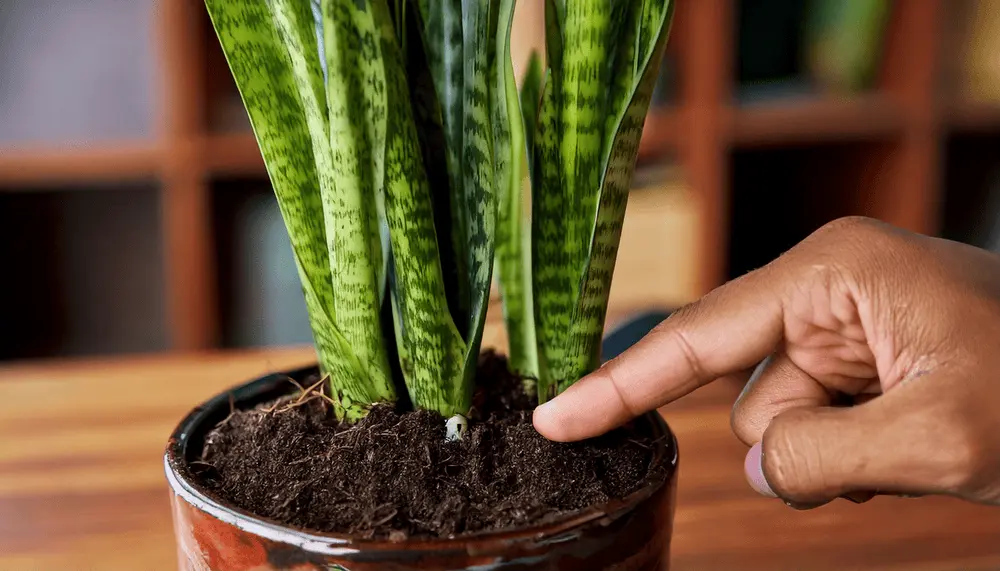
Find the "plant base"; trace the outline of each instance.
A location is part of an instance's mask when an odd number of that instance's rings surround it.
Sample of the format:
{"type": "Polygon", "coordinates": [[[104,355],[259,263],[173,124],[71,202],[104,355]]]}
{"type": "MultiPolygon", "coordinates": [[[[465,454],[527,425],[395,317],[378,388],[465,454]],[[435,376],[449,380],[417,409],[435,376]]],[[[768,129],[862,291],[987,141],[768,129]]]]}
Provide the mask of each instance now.
{"type": "MultiPolygon", "coordinates": [[[[555,562],[579,561],[582,569],[662,569],[672,522],[676,464],[676,443],[658,417],[649,416],[593,441],[570,444],[551,443],[536,433],[531,424],[531,403],[500,357],[487,352],[480,363],[478,403],[470,430],[461,442],[445,442],[443,418],[428,412],[397,413],[390,407],[377,407],[361,422],[351,427],[338,425],[325,399],[317,394],[303,395],[284,377],[277,375],[243,386],[234,393],[235,410],[230,411],[228,395],[222,395],[198,412],[203,417],[174,439],[167,455],[168,471],[176,492],[175,509],[182,560],[199,561],[189,569],[330,569],[333,561],[351,571],[374,569],[461,569],[472,565],[537,562],[517,569],[556,569],[555,562]],[[230,550],[254,551],[262,551],[270,567],[241,566],[246,552],[233,561],[230,550]],[[197,529],[214,529],[209,553],[197,529]],[[323,546],[315,553],[300,543],[306,536],[323,546]],[[298,555],[287,561],[274,555],[287,549],[298,555]]],[[[301,384],[309,384],[309,371],[290,375],[301,384]]]]}

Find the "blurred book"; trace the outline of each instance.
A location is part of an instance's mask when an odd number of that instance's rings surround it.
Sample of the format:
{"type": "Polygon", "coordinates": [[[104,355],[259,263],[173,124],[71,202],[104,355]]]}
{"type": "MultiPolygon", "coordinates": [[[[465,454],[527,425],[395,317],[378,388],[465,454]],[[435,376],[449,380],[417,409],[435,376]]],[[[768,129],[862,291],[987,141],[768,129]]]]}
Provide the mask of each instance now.
{"type": "Polygon", "coordinates": [[[957,28],[963,32],[964,38],[958,38],[959,82],[965,97],[975,100],[1000,101],[1000,0],[957,0],[956,9],[961,8],[955,15],[957,28]]]}
{"type": "Polygon", "coordinates": [[[821,93],[852,94],[871,87],[882,58],[884,36],[893,4],[891,0],[745,0],[739,3],[737,59],[738,80],[737,101],[744,104],[776,99],[815,96],[821,93]]]}
{"type": "Polygon", "coordinates": [[[839,94],[850,94],[870,88],[881,59],[883,39],[892,4],[889,0],[809,0],[806,13],[802,53],[805,71],[820,89],[839,94]]]}

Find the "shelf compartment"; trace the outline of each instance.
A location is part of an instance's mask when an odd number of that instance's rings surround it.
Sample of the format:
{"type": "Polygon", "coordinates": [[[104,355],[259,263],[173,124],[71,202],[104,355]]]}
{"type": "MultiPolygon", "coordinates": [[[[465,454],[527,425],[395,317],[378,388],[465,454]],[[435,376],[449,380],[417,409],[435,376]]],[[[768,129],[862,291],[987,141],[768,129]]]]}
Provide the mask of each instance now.
{"type": "Polygon", "coordinates": [[[1000,128],[1000,102],[956,99],[945,103],[943,111],[945,125],[951,132],[966,133],[996,133],[1000,128]]]}
{"type": "Polygon", "coordinates": [[[734,145],[742,148],[768,145],[829,142],[841,140],[877,140],[900,135],[906,126],[903,111],[889,99],[876,95],[865,95],[847,99],[821,98],[789,99],[779,98],[769,102],[742,106],[733,111],[731,131],[731,140],[734,145]]]}
{"type": "Polygon", "coordinates": [[[271,186],[265,177],[232,177],[212,181],[212,203],[215,253],[220,304],[219,313],[222,345],[229,348],[299,344],[307,344],[312,341],[307,312],[289,238],[271,186]]]}
{"type": "Polygon", "coordinates": [[[769,263],[827,222],[843,216],[860,215],[879,217],[873,206],[879,192],[876,181],[889,175],[880,168],[885,162],[871,159],[877,156],[890,156],[892,143],[839,141],[805,145],[739,150],[732,154],[729,173],[732,196],[728,225],[730,232],[728,247],[728,280],[769,263]]]}
{"type": "Polygon", "coordinates": [[[0,282],[0,359],[38,358],[73,355],[100,355],[158,351],[167,348],[164,296],[164,271],[161,261],[162,242],[158,214],[160,207],[160,190],[151,184],[92,187],[44,193],[16,192],[0,193],[0,265],[8,278],[0,282]]]}

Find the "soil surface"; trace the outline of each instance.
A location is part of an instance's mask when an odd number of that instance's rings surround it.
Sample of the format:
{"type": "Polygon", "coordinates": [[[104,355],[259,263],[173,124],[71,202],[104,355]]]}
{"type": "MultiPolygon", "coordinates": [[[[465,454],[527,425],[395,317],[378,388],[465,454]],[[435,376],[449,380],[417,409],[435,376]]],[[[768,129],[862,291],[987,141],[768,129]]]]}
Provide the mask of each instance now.
{"type": "Polygon", "coordinates": [[[480,358],[475,410],[467,433],[461,441],[446,442],[443,417],[426,411],[400,413],[389,406],[375,406],[363,420],[352,426],[338,423],[327,400],[316,394],[298,394],[250,410],[236,411],[207,435],[201,461],[192,463],[203,483],[218,495],[255,514],[311,530],[400,540],[413,536],[453,536],[539,523],[634,492],[650,477],[662,477],[667,467],[664,462],[653,463],[653,438],[631,424],[595,439],[579,443],[554,443],[535,432],[531,420],[532,398],[527,396],[520,380],[507,372],[506,359],[488,351],[480,358]]]}

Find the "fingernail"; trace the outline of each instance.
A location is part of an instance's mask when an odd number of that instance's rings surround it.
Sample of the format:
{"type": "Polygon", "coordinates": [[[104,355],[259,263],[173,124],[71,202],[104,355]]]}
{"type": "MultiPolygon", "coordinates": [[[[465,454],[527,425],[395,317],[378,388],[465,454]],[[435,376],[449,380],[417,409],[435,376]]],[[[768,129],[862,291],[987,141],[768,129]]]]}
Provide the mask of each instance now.
{"type": "Polygon", "coordinates": [[[854,492],[840,496],[841,498],[852,502],[857,504],[861,504],[866,502],[872,499],[875,495],[874,493],[866,492],[854,492]]]}
{"type": "Polygon", "coordinates": [[[544,417],[550,416],[558,406],[553,404],[554,402],[553,400],[549,400],[544,403],[540,404],[535,408],[534,413],[536,415],[540,415],[544,417]]]}
{"type": "Polygon", "coordinates": [[[755,443],[746,455],[744,467],[745,475],[750,486],[760,494],[772,498],[778,497],[772,490],[764,477],[762,467],[762,448],[760,443],[755,443]]]}

